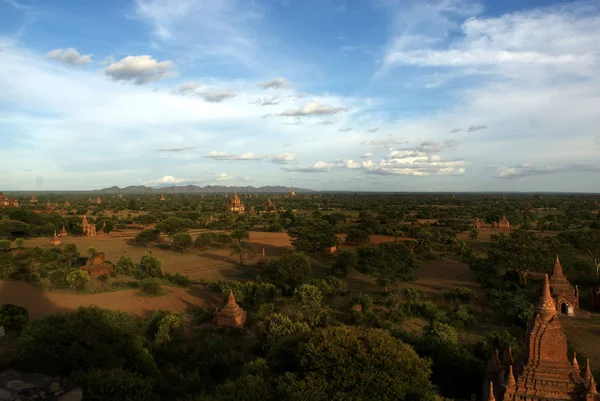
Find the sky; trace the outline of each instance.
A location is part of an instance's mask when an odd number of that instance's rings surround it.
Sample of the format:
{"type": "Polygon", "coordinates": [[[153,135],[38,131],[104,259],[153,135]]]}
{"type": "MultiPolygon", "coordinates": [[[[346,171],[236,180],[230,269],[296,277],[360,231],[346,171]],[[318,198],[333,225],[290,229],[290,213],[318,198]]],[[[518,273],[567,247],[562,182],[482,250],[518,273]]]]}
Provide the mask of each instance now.
{"type": "Polygon", "coordinates": [[[85,190],[127,185],[281,185],[322,190],[391,191],[549,191],[600,192],[600,1],[484,0],[100,0],[0,0],[0,190],[85,190]]]}

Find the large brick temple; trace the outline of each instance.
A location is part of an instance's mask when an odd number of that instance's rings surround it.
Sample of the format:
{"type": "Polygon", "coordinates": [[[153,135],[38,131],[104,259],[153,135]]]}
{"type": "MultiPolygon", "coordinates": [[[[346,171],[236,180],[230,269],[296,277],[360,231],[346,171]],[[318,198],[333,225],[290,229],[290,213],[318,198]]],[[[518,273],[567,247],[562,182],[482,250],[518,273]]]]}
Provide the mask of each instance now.
{"type": "Polygon", "coordinates": [[[482,396],[482,400],[516,401],[600,401],[588,360],[584,371],[582,373],[574,355],[570,362],[567,353],[567,337],[561,325],[556,300],[551,294],[550,281],[547,274],[533,318],[528,327],[525,347],[520,359],[514,361],[510,350],[506,351],[502,363],[498,351],[494,352],[486,370],[482,396]]]}

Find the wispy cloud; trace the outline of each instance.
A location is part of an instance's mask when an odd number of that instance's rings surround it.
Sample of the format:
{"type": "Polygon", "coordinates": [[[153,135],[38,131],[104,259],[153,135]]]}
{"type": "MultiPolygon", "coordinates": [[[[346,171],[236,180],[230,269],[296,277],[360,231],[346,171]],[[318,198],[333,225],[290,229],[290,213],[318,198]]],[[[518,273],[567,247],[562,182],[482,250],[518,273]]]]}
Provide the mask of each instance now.
{"type": "Polygon", "coordinates": [[[171,147],[161,148],[157,149],[157,151],[162,152],[182,152],[188,150],[192,150],[196,148],[192,146],[181,146],[179,147],[171,147]]]}
{"type": "Polygon", "coordinates": [[[354,128],[339,128],[338,131],[341,132],[348,132],[352,130],[354,128]]]}
{"type": "Polygon", "coordinates": [[[546,166],[538,166],[531,163],[523,163],[523,164],[506,167],[502,167],[498,169],[498,174],[495,178],[508,179],[521,179],[534,176],[563,173],[600,172],[600,165],[582,164],[570,164],[558,167],[546,166]]]}
{"type": "Polygon", "coordinates": [[[483,125],[474,125],[476,126],[471,126],[467,128],[467,132],[473,132],[481,130],[487,129],[487,126],[483,125]]]}
{"type": "Polygon", "coordinates": [[[193,92],[197,89],[202,86],[199,82],[193,81],[189,81],[182,84],[178,87],[178,92],[182,94],[186,94],[192,92],[193,92]]]}
{"type": "Polygon", "coordinates": [[[206,102],[218,103],[223,101],[238,96],[234,91],[226,90],[212,90],[199,93],[199,96],[203,98],[206,102]]]}
{"type": "Polygon", "coordinates": [[[238,155],[231,155],[225,152],[210,151],[206,156],[205,154],[204,158],[209,158],[219,160],[225,160],[248,161],[257,161],[266,159],[269,156],[260,155],[250,152],[245,153],[238,155]]]}
{"type": "Polygon", "coordinates": [[[4,3],[8,4],[15,8],[15,9],[22,10],[30,10],[34,9],[34,7],[24,4],[15,0],[4,0],[4,3]]]}
{"type": "Polygon", "coordinates": [[[367,132],[370,133],[375,133],[381,130],[381,128],[370,128],[372,129],[367,129],[367,132]]]}
{"type": "Polygon", "coordinates": [[[216,175],[215,180],[218,181],[222,181],[231,180],[232,178],[231,176],[226,173],[220,173],[216,175]]]}
{"type": "Polygon", "coordinates": [[[277,78],[272,80],[261,82],[256,85],[264,89],[277,89],[286,88],[292,85],[291,84],[291,83],[283,78],[277,78]]]}
{"type": "Polygon", "coordinates": [[[321,115],[333,115],[342,112],[346,112],[349,110],[344,107],[336,107],[315,102],[311,102],[306,104],[306,105],[299,109],[288,109],[283,112],[278,114],[280,116],[286,116],[284,117],[293,116],[298,117],[302,116],[321,115]]]}

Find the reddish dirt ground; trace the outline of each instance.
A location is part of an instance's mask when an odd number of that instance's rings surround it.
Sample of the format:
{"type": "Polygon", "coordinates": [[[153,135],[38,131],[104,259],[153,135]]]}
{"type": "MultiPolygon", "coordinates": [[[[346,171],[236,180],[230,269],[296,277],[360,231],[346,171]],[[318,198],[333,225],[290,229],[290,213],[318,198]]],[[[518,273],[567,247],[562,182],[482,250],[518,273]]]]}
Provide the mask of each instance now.
{"type": "Polygon", "coordinates": [[[27,283],[15,281],[0,281],[0,304],[12,303],[27,308],[32,319],[36,319],[50,313],[76,310],[80,306],[93,306],[129,312],[141,316],[146,316],[159,309],[169,310],[178,313],[197,307],[207,307],[215,304],[214,294],[199,288],[184,289],[178,287],[162,286],[169,293],[159,297],[146,297],[138,295],[138,290],[126,290],[114,292],[93,294],[82,294],[54,292],[46,292],[27,283]]]}

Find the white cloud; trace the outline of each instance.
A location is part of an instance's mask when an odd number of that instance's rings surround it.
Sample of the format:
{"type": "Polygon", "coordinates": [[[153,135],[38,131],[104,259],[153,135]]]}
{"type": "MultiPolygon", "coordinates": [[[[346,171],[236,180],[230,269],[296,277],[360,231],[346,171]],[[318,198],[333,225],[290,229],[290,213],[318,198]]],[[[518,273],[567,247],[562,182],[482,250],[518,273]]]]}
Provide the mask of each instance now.
{"type": "Polygon", "coordinates": [[[267,81],[262,82],[257,85],[258,86],[264,89],[270,89],[272,88],[277,89],[286,88],[290,86],[291,85],[288,81],[283,78],[275,78],[275,79],[267,81]]]}
{"type": "Polygon", "coordinates": [[[218,103],[231,98],[236,97],[236,93],[232,91],[226,90],[209,90],[211,91],[206,91],[199,94],[205,101],[213,103],[218,103]]]}
{"type": "Polygon", "coordinates": [[[319,161],[307,167],[287,168],[284,167],[282,170],[289,172],[315,173],[322,173],[331,171],[332,167],[335,167],[334,163],[330,163],[322,161],[319,161]]]}
{"type": "Polygon", "coordinates": [[[163,79],[166,75],[174,66],[173,62],[169,60],[159,62],[148,55],[140,56],[128,56],[117,62],[110,64],[105,70],[105,74],[115,81],[123,80],[124,81],[134,81],[135,85],[140,85],[149,83],[163,79]]]}
{"type": "Polygon", "coordinates": [[[361,164],[352,160],[348,160],[344,162],[344,166],[349,169],[357,169],[361,167],[361,164]]]}
{"type": "Polygon", "coordinates": [[[375,133],[381,130],[379,129],[381,128],[370,128],[372,129],[367,129],[367,132],[370,133],[375,133]]]}
{"type": "Polygon", "coordinates": [[[243,161],[245,160],[250,161],[254,161],[263,160],[269,156],[265,156],[257,155],[252,152],[248,152],[240,155],[231,155],[225,152],[210,151],[204,158],[210,158],[218,160],[232,160],[243,161]]]}
{"type": "Polygon", "coordinates": [[[187,180],[181,178],[173,177],[175,176],[166,175],[159,179],[147,181],[148,186],[149,185],[170,184],[179,184],[187,180]]]}
{"type": "Polygon", "coordinates": [[[298,117],[300,116],[323,115],[331,115],[336,114],[340,112],[348,112],[347,108],[343,107],[334,107],[329,105],[321,104],[317,102],[310,102],[306,104],[306,105],[299,109],[288,109],[283,112],[278,114],[280,116],[294,116],[298,117]]]}
{"type": "Polygon", "coordinates": [[[487,126],[483,125],[474,125],[476,126],[471,126],[467,128],[467,132],[473,132],[485,129],[487,129],[487,126]]]}
{"type": "Polygon", "coordinates": [[[229,176],[227,173],[220,173],[216,175],[215,180],[218,181],[224,181],[229,180],[233,177],[229,176]]]}
{"type": "Polygon", "coordinates": [[[275,155],[270,158],[270,161],[277,164],[285,164],[297,161],[297,159],[298,159],[296,154],[284,153],[283,154],[275,155]]]}
{"type": "Polygon", "coordinates": [[[332,121],[327,120],[323,121],[320,121],[314,124],[316,126],[330,126],[334,124],[336,124],[332,121]]]}
{"type": "Polygon", "coordinates": [[[368,159],[372,157],[373,156],[372,153],[366,152],[368,153],[366,153],[362,156],[361,157],[361,158],[366,159],[368,159]]]}
{"type": "Polygon", "coordinates": [[[348,132],[352,130],[352,128],[339,128],[338,131],[341,132],[348,132]]]}
{"type": "Polygon", "coordinates": [[[72,48],[65,49],[56,49],[46,53],[46,58],[60,61],[66,64],[73,65],[79,65],[86,64],[92,61],[91,55],[81,55],[76,49],[72,48]]]}

